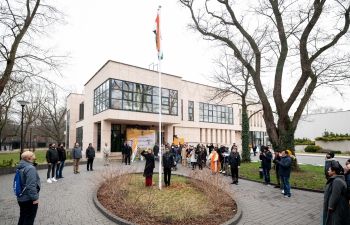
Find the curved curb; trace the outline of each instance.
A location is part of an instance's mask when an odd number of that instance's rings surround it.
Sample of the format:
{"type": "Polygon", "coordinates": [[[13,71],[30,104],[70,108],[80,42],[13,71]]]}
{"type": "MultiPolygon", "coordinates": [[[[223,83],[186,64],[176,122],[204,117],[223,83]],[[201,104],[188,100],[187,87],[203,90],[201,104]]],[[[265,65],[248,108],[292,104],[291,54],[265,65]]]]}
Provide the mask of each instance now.
{"type": "MultiPolygon", "coordinates": [[[[324,190],[311,189],[299,187],[293,186],[291,186],[291,189],[301,190],[304,191],[313,192],[320,193],[324,193],[324,190]]],[[[248,178],[240,177],[239,177],[240,179],[254,182],[263,184],[265,182],[261,181],[253,180],[248,178]]],[[[276,185],[275,183],[271,183],[271,185],[276,185]]]]}
{"type": "MultiPolygon", "coordinates": [[[[105,208],[100,203],[97,197],[97,193],[99,189],[102,186],[98,186],[93,192],[93,200],[94,204],[99,211],[105,216],[109,219],[117,224],[124,225],[137,225],[137,224],[130,222],[119,217],[111,213],[105,208]]],[[[242,208],[240,203],[239,202],[239,201],[233,199],[233,196],[229,195],[231,198],[231,199],[235,201],[237,207],[237,211],[234,217],[224,223],[220,224],[223,225],[237,225],[240,220],[241,220],[242,216],[242,208]]],[[[187,176],[176,174],[178,176],[183,176],[189,178],[189,176],[187,176]]],[[[139,173],[134,173],[137,174],[139,173]]]]}

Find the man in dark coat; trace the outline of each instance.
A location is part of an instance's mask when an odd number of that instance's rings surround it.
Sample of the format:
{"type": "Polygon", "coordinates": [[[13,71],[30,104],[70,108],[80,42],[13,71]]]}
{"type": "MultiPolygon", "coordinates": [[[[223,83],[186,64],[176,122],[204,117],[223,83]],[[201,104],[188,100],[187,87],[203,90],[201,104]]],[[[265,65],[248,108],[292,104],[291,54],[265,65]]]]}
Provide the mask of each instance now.
{"type": "Polygon", "coordinates": [[[174,164],[174,160],[173,155],[169,152],[169,148],[167,146],[165,149],[165,152],[162,157],[162,162],[164,174],[164,180],[165,186],[170,186],[171,174],[171,168],[172,168],[174,164]]]}
{"type": "Polygon", "coordinates": [[[221,168],[220,172],[223,172],[224,164],[224,155],[226,147],[223,145],[221,145],[221,146],[218,151],[218,152],[220,159],[221,167],[219,168],[221,168]]]}
{"type": "Polygon", "coordinates": [[[283,187],[283,182],[282,180],[282,184],[281,186],[281,181],[279,173],[279,163],[278,165],[277,161],[281,161],[280,152],[281,151],[277,149],[275,150],[274,161],[273,159],[275,173],[276,175],[277,185],[275,185],[275,188],[279,188],[282,189],[283,187]]]}
{"type": "Polygon", "coordinates": [[[214,146],[212,142],[211,144],[206,146],[209,150],[209,154],[210,156],[211,152],[214,148],[214,146]]]}
{"type": "Polygon", "coordinates": [[[155,162],[154,155],[152,153],[151,149],[148,149],[146,153],[146,151],[142,151],[141,154],[146,160],[146,162],[143,175],[145,178],[146,179],[145,184],[147,186],[152,186],[152,181],[153,171],[155,167],[155,162]]]}
{"type": "Polygon", "coordinates": [[[130,165],[132,150],[130,146],[128,145],[130,144],[126,144],[126,146],[124,150],[125,154],[125,165],[130,165]]]}
{"type": "Polygon", "coordinates": [[[89,143],[89,145],[87,149],[86,150],[87,166],[87,171],[93,171],[93,163],[95,156],[95,150],[92,146],[92,143],[89,143]]]}
{"type": "Polygon", "coordinates": [[[239,152],[237,152],[237,148],[235,147],[233,147],[231,152],[228,158],[228,163],[231,170],[232,179],[232,183],[230,184],[234,184],[238,185],[238,170],[240,167],[241,162],[241,158],[239,152]]]}
{"type": "Polygon", "coordinates": [[[264,185],[266,185],[270,186],[270,177],[271,163],[272,155],[268,148],[269,147],[264,147],[264,152],[261,152],[260,155],[260,160],[262,160],[262,167],[264,175],[265,181],[264,185]]]}
{"type": "Polygon", "coordinates": [[[290,186],[289,180],[291,172],[292,164],[292,160],[288,153],[286,151],[282,151],[281,155],[280,156],[280,161],[275,159],[276,164],[278,164],[278,173],[281,178],[283,184],[283,188],[284,192],[283,192],[285,197],[291,197],[290,186]]]}
{"type": "Polygon", "coordinates": [[[347,186],[344,180],[344,176],[340,174],[340,167],[336,165],[330,166],[328,171],[329,175],[329,179],[327,181],[325,188],[324,195],[323,218],[323,225],[349,225],[349,203],[345,196],[347,186]]]}
{"type": "Polygon", "coordinates": [[[257,146],[255,145],[254,144],[253,149],[254,156],[256,156],[256,154],[257,146]]]}
{"type": "Polygon", "coordinates": [[[48,166],[47,177],[47,183],[52,183],[52,181],[56,182],[55,175],[56,164],[58,164],[60,163],[58,153],[54,143],[50,143],[49,146],[49,148],[46,153],[46,158],[48,166]]]}
{"type": "Polygon", "coordinates": [[[65,163],[66,157],[66,150],[64,148],[62,142],[57,149],[58,154],[59,158],[60,164],[57,165],[56,175],[56,179],[63,178],[62,173],[65,163]]]}
{"type": "Polygon", "coordinates": [[[153,151],[154,157],[157,161],[158,160],[159,148],[159,147],[158,143],[156,143],[153,148],[153,151]]]}

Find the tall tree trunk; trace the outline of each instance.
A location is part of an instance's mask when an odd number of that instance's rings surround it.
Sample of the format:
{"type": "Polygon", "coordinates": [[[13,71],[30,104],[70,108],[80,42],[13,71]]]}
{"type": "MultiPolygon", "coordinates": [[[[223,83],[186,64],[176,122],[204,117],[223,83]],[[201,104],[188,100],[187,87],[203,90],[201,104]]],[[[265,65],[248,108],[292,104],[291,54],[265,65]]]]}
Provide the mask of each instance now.
{"type": "Polygon", "coordinates": [[[242,142],[242,162],[250,162],[251,160],[250,156],[249,141],[249,119],[247,114],[246,109],[244,110],[242,110],[242,130],[241,134],[242,142]]]}

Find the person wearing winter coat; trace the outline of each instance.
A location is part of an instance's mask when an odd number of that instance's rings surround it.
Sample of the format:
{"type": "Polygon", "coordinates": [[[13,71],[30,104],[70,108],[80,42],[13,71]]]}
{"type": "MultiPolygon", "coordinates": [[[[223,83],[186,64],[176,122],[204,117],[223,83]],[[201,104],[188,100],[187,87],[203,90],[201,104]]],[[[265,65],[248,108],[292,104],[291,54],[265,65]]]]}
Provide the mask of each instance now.
{"type": "Polygon", "coordinates": [[[37,213],[39,200],[39,194],[41,186],[40,179],[39,175],[35,167],[34,160],[36,159],[35,154],[29,151],[22,153],[21,160],[18,165],[17,163],[16,169],[22,170],[23,176],[21,176],[22,187],[25,188],[21,196],[17,196],[17,201],[20,208],[20,216],[17,224],[33,224],[37,213]]]}
{"type": "Polygon", "coordinates": [[[264,151],[260,153],[259,159],[262,160],[262,167],[264,175],[265,181],[264,185],[266,185],[270,186],[270,177],[271,163],[271,159],[273,158],[271,153],[268,148],[269,147],[264,147],[264,151]]]}
{"type": "Polygon", "coordinates": [[[184,144],[182,147],[181,151],[182,163],[183,166],[186,166],[187,152],[187,144],[184,144]]]}
{"type": "Polygon", "coordinates": [[[329,175],[328,173],[329,167],[336,162],[334,158],[334,154],[333,152],[329,152],[326,154],[325,167],[324,173],[327,180],[329,179],[329,175]]]}
{"type": "Polygon", "coordinates": [[[340,167],[337,165],[331,165],[328,170],[329,178],[327,181],[324,192],[323,220],[323,225],[349,225],[349,202],[345,197],[347,186],[343,175],[340,175],[340,167]]]}
{"type": "Polygon", "coordinates": [[[89,143],[89,145],[87,149],[86,150],[87,166],[87,171],[93,171],[93,163],[95,156],[95,150],[92,146],[92,143],[89,143]]]}
{"type": "Polygon", "coordinates": [[[205,162],[204,158],[205,159],[204,147],[202,147],[197,151],[196,152],[197,158],[197,162],[196,162],[200,170],[204,169],[203,168],[203,165],[205,162]]]}
{"type": "Polygon", "coordinates": [[[234,184],[238,185],[238,171],[240,167],[241,162],[241,158],[239,152],[237,151],[237,147],[233,147],[230,154],[228,158],[228,163],[231,170],[232,179],[232,183],[230,184],[234,184]]]}
{"type": "Polygon", "coordinates": [[[279,160],[275,160],[275,163],[278,164],[278,173],[281,178],[283,184],[284,196],[285,197],[291,197],[290,187],[290,183],[289,181],[291,172],[292,164],[292,160],[290,156],[287,152],[288,151],[282,151],[280,155],[280,162],[279,160]]]}
{"type": "Polygon", "coordinates": [[[170,152],[168,147],[165,148],[165,152],[162,156],[162,166],[164,173],[164,180],[165,186],[170,186],[171,174],[171,168],[173,167],[174,163],[174,158],[172,154],[170,152]]]}
{"type": "Polygon", "coordinates": [[[151,149],[148,149],[146,153],[146,151],[142,151],[141,154],[146,160],[143,176],[145,177],[145,185],[148,186],[152,186],[152,181],[153,171],[155,167],[155,159],[151,149]]]}
{"type": "Polygon", "coordinates": [[[57,164],[56,177],[56,179],[63,178],[62,173],[65,163],[66,159],[66,150],[64,148],[62,142],[57,149],[58,156],[59,158],[60,164],[57,164]]]}
{"type": "Polygon", "coordinates": [[[73,167],[74,174],[77,174],[81,172],[78,171],[79,167],[79,162],[82,157],[82,151],[80,147],[79,148],[79,144],[77,141],[75,144],[75,147],[73,147],[72,151],[71,155],[72,153],[73,162],[74,166],[73,167]]]}
{"type": "Polygon", "coordinates": [[[190,153],[190,156],[191,160],[192,170],[194,170],[196,168],[197,160],[196,150],[194,147],[190,153]]]}
{"type": "Polygon", "coordinates": [[[52,181],[56,182],[57,180],[55,179],[56,169],[56,165],[59,164],[60,164],[58,153],[56,147],[55,149],[55,144],[51,143],[49,144],[49,148],[46,153],[46,160],[48,165],[47,178],[47,183],[52,183],[52,181]]]}

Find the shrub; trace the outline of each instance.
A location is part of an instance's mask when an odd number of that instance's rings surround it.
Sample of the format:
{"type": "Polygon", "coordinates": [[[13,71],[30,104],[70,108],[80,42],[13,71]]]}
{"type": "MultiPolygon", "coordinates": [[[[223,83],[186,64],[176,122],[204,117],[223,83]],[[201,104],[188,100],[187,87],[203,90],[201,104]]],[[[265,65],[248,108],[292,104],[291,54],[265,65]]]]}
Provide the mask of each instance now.
{"type": "Polygon", "coordinates": [[[337,133],[335,134],[332,132],[325,131],[322,135],[322,137],[316,137],[315,140],[328,141],[337,141],[350,140],[350,135],[348,133],[344,134],[339,134],[337,133]]]}
{"type": "Polygon", "coordinates": [[[297,145],[315,145],[315,142],[310,140],[311,139],[305,138],[301,138],[303,139],[296,138],[298,139],[294,139],[294,144],[297,145]]]}
{"type": "Polygon", "coordinates": [[[4,160],[2,161],[4,162],[0,163],[0,167],[11,167],[13,164],[13,159],[9,159],[11,160],[4,160]]]}
{"type": "Polygon", "coordinates": [[[306,153],[307,152],[316,152],[317,150],[321,150],[322,148],[322,147],[315,145],[309,145],[304,149],[306,153]]]}

